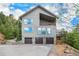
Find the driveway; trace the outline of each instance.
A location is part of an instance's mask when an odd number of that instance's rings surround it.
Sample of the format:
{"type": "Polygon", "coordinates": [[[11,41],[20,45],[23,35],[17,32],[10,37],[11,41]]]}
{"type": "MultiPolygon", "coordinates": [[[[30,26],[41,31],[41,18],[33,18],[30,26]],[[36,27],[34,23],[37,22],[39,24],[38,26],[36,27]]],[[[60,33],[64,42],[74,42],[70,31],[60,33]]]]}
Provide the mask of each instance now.
{"type": "Polygon", "coordinates": [[[30,44],[26,45],[28,44],[24,44],[22,45],[0,45],[0,56],[47,56],[50,50],[53,46],[54,45],[28,45],[30,44]]]}

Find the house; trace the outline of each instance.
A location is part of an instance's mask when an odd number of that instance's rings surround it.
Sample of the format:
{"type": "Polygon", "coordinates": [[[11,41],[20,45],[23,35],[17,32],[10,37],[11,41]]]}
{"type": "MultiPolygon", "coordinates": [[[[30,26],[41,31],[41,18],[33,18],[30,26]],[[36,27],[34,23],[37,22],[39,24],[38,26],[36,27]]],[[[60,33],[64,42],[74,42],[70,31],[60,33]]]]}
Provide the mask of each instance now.
{"type": "Polygon", "coordinates": [[[26,44],[52,44],[56,43],[56,20],[58,17],[47,10],[41,6],[36,6],[36,7],[32,9],[24,14],[20,16],[20,18],[22,21],[22,42],[26,44]]]}

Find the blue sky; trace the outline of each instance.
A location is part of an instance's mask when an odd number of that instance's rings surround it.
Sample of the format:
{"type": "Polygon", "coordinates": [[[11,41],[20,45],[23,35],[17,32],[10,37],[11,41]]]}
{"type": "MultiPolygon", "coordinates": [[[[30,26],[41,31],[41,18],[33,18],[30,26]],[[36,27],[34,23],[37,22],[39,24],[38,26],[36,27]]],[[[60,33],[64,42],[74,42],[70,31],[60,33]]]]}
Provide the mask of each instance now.
{"type": "Polygon", "coordinates": [[[71,22],[73,26],[77,26],[75,25],[79,24],[79,16],[75,16],[71,22]]]}
{"type": "Polygon", "coordinates": [[[9,8],[10,7],[13,7],[12,11],[13,10],[19,9],[23,11],[27,11],[30,7],[34,6],[36,4],[26,3],[13,3],[15,4],[10,4],[9,8]]]}
{"type": "MultiPolygon", "coordinates": [[[[34,3],[10,3],[10,4],[7,4],[5,3],[5,4],[0,4],[0,11],[3,11],[4,12],[4,14],[9,14],[12,13],[15,16],[17,17],[28,11],[29,9],[31,9],[33,6],[40,5],[48,9],[48,10],[52,12],[53,11],[53,7],[57,8],[55,10],[57,11],[54,11],[55,12],[59,14],[59,16],[62,15],[66,14],[66,15],[71,12],[68,12],[69,9],[67,4],[64,4],[64,3],[40,3],[40,4],[37,3],[37,4],[34,3]],[[50,8],[52,8],[51,10],[50,8]],[[49,7],[51,7],[49,8],[49,7]],[[50,9],[50,10],[49,9],[50,9]]],[[[78,16],[76,17],[76,14],[75,17],[70,18],[73,20],[70,22],[72,26],[75,26],[77,23],[79,23],[79,17],[78,16]]],[[[72,10],[71,13],[72,13],[72,10]]],[[[63,17],[63,16],[60,16],[63,17]]],[[[70,17],[70,16],[67,16],[70,17]]],[[[62,27],[60,26],[60,27],[62,27]]],[[[71,5],[71,4],[70,4],[71,5]]],[[[63,19],[64,20],[64,19],[63,19]]],[[[64,27],[65,27],[65,26],[64,27]]]]}
{"type": "Polygon", "coordinates": [[[20,9],[23,11],[26,11],[30,8],[34,6],[39,5],[46,6],[47,5],[54,6],[61,7],[65,4],[61,3],[57,3],[59,4],[53,3],[35,3],[37,4],[33,3],[13,3],[12,5],[11,3],[9,7],[13,7],[12,11],[13,10],[20,9]]]}
{"type": "MultiPolygon", "coordinates": [[[[9,4],[11,5],[8,7],[13,7],[12,11],[13,10],[19,9],[25,12],[31,8],[32,7],[37,5],[41,5],[45,6],[48,5],[52,6],[61,7],[60,11],[59,9],[58,12],[59,14],[63,14],[68,12],[67,9],[68,8],[63,8],[65,9],[61,8],[65,5],[62,3],[57,3],[59,4],[54,3],[48,4],[50,3],[42,4],[44,3],[39,4],[29,3],[15,3],[13,4],[9,4]]],[[[77,17],[73,18],[73,20],[71,22],[71,23],[73,26],[77,25],[78,22],[79,24],[79,18],[77,17]]]]}

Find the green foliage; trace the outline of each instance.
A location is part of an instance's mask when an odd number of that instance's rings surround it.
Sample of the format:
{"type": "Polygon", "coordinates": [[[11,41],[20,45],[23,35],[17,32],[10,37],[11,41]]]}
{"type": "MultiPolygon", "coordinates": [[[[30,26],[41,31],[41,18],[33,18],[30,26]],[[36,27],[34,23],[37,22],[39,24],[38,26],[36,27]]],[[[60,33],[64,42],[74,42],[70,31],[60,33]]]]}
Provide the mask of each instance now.
{"type": "MultiPolygon", "coordinates": [[[[20,25],[20,21],[13,18],[13,15],[7,16],[5,16],[1,11],[0,16],[0,33],[3,33],[4,34],[6,39],[7,39],[20,38],[18,37],[22,34],[20,34],[21,32],[20,27],[21,29],[20,25]]],[[[17,41],[18,41],[18,40],[17,39],[17,41]]]]}
{"type": "Polygon", "coordinates": [[[79,3],[75,4],[74,5],[74,6],[76,9],[75,13],[77,17],[78,15],[79,17],[79,3]]]}
{"type": "Polygon", "coordinates": [[[18,26],[17,27],[17,31],[16,29],[17,33],[16,32],[17,35],[17,40],[15,41],[20,41],[22,39],[21,36],[21,21],[19,19],[17,22],[18,26]]]}
{"type": "Polygon", "coordinates": [[[77,49],[79,49],[79,32],[76,27],[75,29],[72,30],[74,31],[67,33],[69,32],[63,31],[62,30],[63,35],[62,33],[62,38],[64,42],[72,46],[77,49]]]}

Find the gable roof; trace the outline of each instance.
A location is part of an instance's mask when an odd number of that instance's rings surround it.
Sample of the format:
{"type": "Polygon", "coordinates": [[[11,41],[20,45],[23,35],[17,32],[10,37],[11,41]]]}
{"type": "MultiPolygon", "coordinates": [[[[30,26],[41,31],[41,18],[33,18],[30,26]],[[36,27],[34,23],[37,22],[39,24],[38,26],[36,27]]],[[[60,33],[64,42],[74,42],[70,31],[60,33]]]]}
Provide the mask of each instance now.
{"type": "Polygon", "coordinates": [[[46,9],[39,5],[34,8],[25,13],[18,18],[21,18],[27,15],[36,9],[39,8],[45,11],[51,15],[57,18],[59,18],[57,16],[50,12],[46,9]]]}

